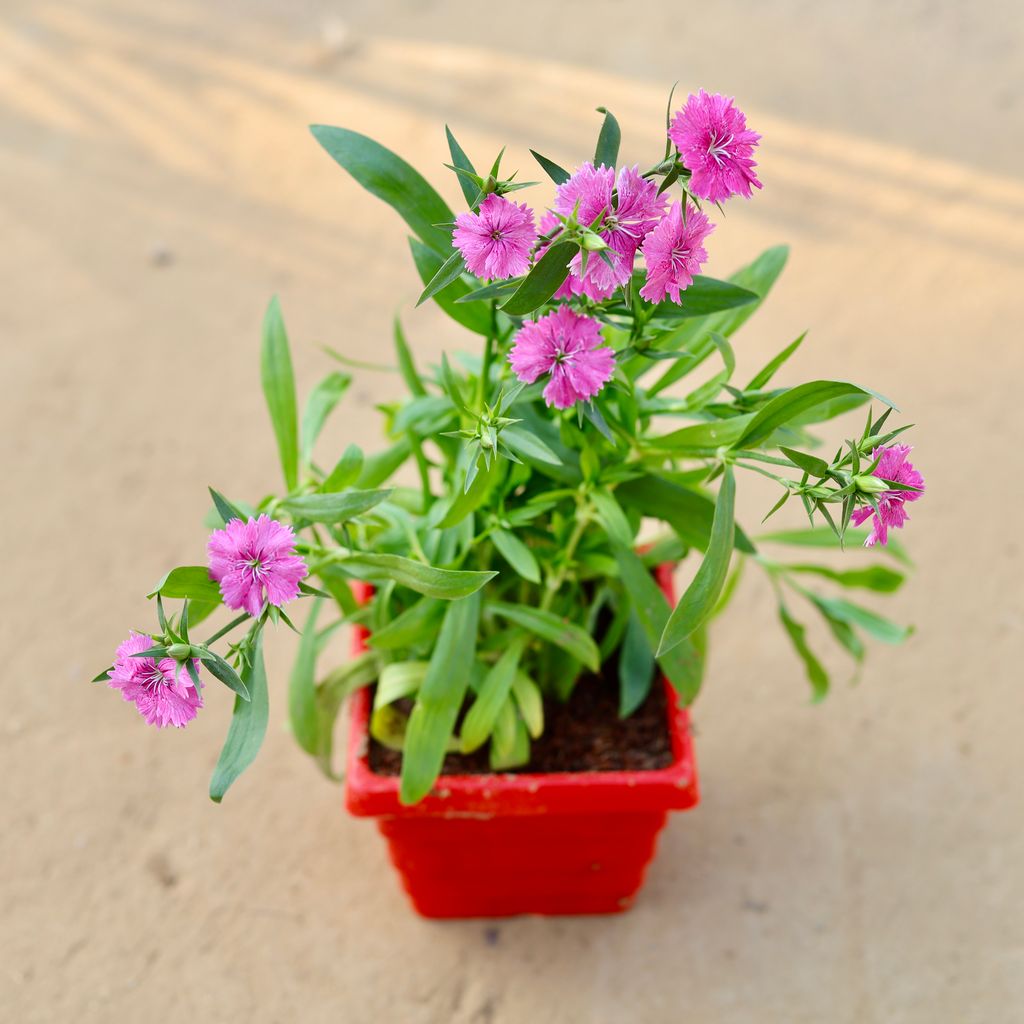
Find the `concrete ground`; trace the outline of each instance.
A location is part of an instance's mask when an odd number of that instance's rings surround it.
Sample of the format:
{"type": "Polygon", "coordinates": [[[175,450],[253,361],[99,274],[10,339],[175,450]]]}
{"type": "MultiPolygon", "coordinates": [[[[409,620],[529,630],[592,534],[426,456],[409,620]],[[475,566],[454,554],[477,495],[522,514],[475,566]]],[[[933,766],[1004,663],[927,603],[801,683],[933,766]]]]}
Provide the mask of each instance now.
{"type": "MultiPolygon", "coordinates": [[[[5,357],[0,383],[5,544],[1,628],[3,659],[0,998],[4,1020],[27,1022],[620,1022],[995,1024],[1024,1020],[1024,834],[1020,473],[1024,230],[1023,11],[1018,3],[718,4],[640,12],[636,5],[376,3],[4,0],[0,8],[0,315],[5,357]],[[150,622],[144,591],[167,567],[201,558],[206,483],[252,498],[277,484],[274,452],[258,389],[257,328],[269,294],[281,295],[304,387],[329,367],[321,343],[372,359],[385,350],[396,305],[425,360],[457,336],[432,310],[410,311],[417,290],[399,220],[329,163],[304,128],[312,120],[360,128],[400,151],[456,199],[440,126],[447,120],[480,161],[507,141],[510,165],[532,174],[528,144],[567,164],[590,154],[602,103],[622,120],[625,158],[646,159],[656,142],[668,85],[734,92],[764,139],[757,201],[733,204],[712,240],[710,272],[723,274],[780,240],[793,244],[793,259],[772,300],[736,341],[744,371],[809,327],[812,333],[784,379],[843,376],[892,394],[915,423],[916,459],[930,486],[905,535],[921,568],[888,610],[919,629],[906,647],[874,651],[860,681],[816,708],[777,627],[766,584],[751,573],[730,616],[715,628],[709,683],[696,711],[704,804],[671,822],[639,905],[622,918],[428,924],[408,912],[371,825],[344,816],[340,790],[321,780],[284,732],[284,687],[293,639],[273,638],[271,731],[260,761],[218,808],[204,794],[230,712],[226,694],[210,691],[208,707],[188,731],[155,733],[109,691],[88,683],[129,627],[150,622]]],[[[376,444],[374,402],[397,393],[392,377],[367,373],[329,433],[332,443],[376,444]]],[[[744,519],[754,523],[767,493],[747,487],[744,519]]]]}

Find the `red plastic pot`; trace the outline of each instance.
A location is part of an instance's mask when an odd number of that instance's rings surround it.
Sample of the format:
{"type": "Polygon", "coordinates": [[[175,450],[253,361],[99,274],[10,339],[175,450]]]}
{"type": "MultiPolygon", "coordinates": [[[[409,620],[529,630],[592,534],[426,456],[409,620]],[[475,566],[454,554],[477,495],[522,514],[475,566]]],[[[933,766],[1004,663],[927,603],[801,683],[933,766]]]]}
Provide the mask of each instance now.
{"type": "MultiPolygon", "coordinates": [[[[668,768],[644,771],[465,775],[442,775],[431,793],[415,806],[402,806],[398,799],[399,779],[372,773],[368,758],[371,697],[368,689],[359,690],[352,702],[346,785],[346,806],[353,815],[374,817],[389,846],[390,857],[417,912],[428,918],[498,917],[521,914],[564,915],[616,913],[631,907],[670,811],[691,808],[699,801],[697,775],[687,710],[679,707],[674,689],[665,680],[673,758],[668,768]]],[[[671,568],[658,568],[658,583],[672,600],[671,568]]],[[[365,632],[355,638],[356,651],[365,650],[365,632]]]]}

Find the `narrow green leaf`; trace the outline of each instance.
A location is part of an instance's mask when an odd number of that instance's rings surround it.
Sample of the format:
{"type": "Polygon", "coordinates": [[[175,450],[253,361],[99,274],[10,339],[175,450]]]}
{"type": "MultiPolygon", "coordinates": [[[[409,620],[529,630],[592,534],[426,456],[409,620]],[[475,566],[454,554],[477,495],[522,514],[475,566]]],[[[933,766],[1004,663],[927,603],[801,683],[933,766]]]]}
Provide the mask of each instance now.
{"type": "Polygon", "coordinates": [[[413,696],[420,688],[426,678],[429,668],[429,662],[416,660],[386,664],[381,670],[374,696],[374,712],[401,699],[413,696]]]}
{"type": "Polygon", "coordinates": [[[562,465],[562,459],[536,435],[524,429],[514,426],[509,426],[502,429],[500,436],[501,441],[520,457],[529,462],[539,462],[550,465],[562,465]]]}
{"type": "Polygon", "coordinates": [[[200,654],[201,661],[213,675],[235,693],[244,701],[251,701],[251,694],[244,678],[240,676],[230,664],[215,652],[207,650],[200,654]]]}
{"type": "MultiPolygon", "coordinates": [[[[800,547],[819,548],[840,548],[839,541],[828,527],[821,526],[796,530],[789,530],[767,533],[759,536],[757,540],[800,547]]],[[[881,546],[881,551],[908,567],[914,565],[904,547],[891,536],[887,545],[881,546]]],[[[858,544],[862,547],[870,532],[866,529],[851,528],[846,531],[845,543],[847,548],[858,544]]],[[[878,546],[872,550],[878,551],[878,546]]]]}
{"type": "Polygon", "coordinates": [[[493,529],[490,534],[490,538],[499,552],[516,572],[525,579],[533,583],[540,583],[540,569],[535,556],[528,546],[511,532],[501,529],[493,529]]]}
{"type": "Polygon", "coordinates": [[[277,442],[280,460],[286,485],[289,490],[297,486],[299,457],[298,426],[294,378],[288,340],[278,300],[275,296],[270,302],[263,321],[261,356],[261,376],[264,395],[277,442]]]}
{"type": "Polygon", "coordinates": [[[332,372],[319,382],[307,398],[303,413],[301,427],[301,456],[303,463],[309,464],[315,443],[327,418],[349,387],[352,379],[350,375],[339,372],[332,372]]]}
{"type": "Polygon", "coordinates": [[[289,720],[293,734],[300,747],[308,753],[315,755],[318,749],[320,731],[319,727],[315,689],[315,678],[317,651],[316,623],[323,601],[318,598],[313,600],[306,621],[290,677],[288,694],[289,720]]]}
{"type": "Polygon", "coordinates": [[[727,576],[734,540],[734,517],[735,483],[732,467],[727,467],[724,472],[715,511],[710,540],[705,556],[693,580],[674,610],[667,623],[658,648],[658,653],[663,654],[691,635],[710,615],[716,606],[727,576]]]}
{"type": "Polygon", "coordinates": [[[236,697],[232,718],[228,733],[210,783],[210,798],[219,803],[230,786],[254,760],[264,739],[268,718],[268,702],[267,685],[262,648],[262,636],[258,634],[251,664],[243,673],[243,679],[250,695],[249,701],[236,697]]]}
{"type": "Polygon", "coordinates": [[[769,383],[778,370],[796,351],[800,347],[808,332],[804,332],[793,342],[771,360],[753,377],[744,390],[749,392],[762,389],[769,383]]]}
{"type": "Polygon", "coordinates": [[[421,397],[427,395],[427,391],[416,368],[414,358],[406,340],[400,319],[396,316],[394,320],[394,327],[393,336],[399,368],[406,386],[414,397],[421,397]]]}
{"type": "Polygon", "coordinates": [[[556,185],[560,185],[569,180],[571,176],[569,172],[554,162],[531,149],[530,151],[541,167],[556,185]]]}
{"type": "Polygon", "coordinates": [[[803,590],[806,597],[830,616],[859,628],[881,642],[892,644],[902,643],[914,632],[913,627],[906,627],[896,624],[872,611],[841,598],[828,598],[803,590]]]}
{"type": "Polygon", "coordinates": [[[409,721],[404,743],[399,798],[404,805],[414,804],[427,795],[439,776],[473,667],[480,605],[479,596],[474,596],[449,604],[428,668],[409,721]]]}
{"type": "Polygon", "coordinates": [[[862,569],[836,570],[826,566],[802,564],[790,564],[785,566],[787,572],[816,575],[830,580],[844,587],[865,589],[881,593],[890,593],[898,590],[905,580],[905,576],[899,572],[880,565],[873,565],[862,569]]]}
{"type": "Polygon", "coordinates": [[[209,492],[214,503],[215,508],[221,520],[225,525],[233,519],[239,519],[244,522],[248,520],[246,514],[235,505],[230,502],[222,495],[212,487],[208,487],[209,492]]]}
{"type": "Polygon", "coordinates": [[[831,400],[851,395],[863,395],[872,396],[890,407],[893,403],[869,389],[848,382],[819,380],[799,385],[770,400],[758,411],[732,446],[736,448],[750,448],[762,442],[778,429],[809,410],[831,400]]]}
{"type": "Polygon", "coordinates": [[[610,537],[618,543],[625,547],[631,547],[634,541],[634,532],[624,512],[613,494],[604,488],[598,488],[593,491],[590,496],[595,510],[602,525],[610,537]]]}
{"type": "Polygon", "coordinates": [[[805,627],[792,618],[784,604],[780,601],[778,610],[781,621],[794,648],[804,664],[806,674],[812,688],[814,701],[818,701],[826,697],[829,687],[829,678],[821,663],[808,646],[805,636],[806,632],[805,627]]]}
{"type": "MultiPolygon", "coordinates": [[[[457,301],[468,294],[474,289],[461,278],[457,278],[433,296],[433,300],[449,317],[475,333],[488,337],[492,329],[489,307],[473,303],[461,304],[457,301]]],[[[417,239],[410,236],[409,244],[418,275],[425,286],[432,280],[451,253],[450,238],[447,248],[441,256],[417,239]]]]}
{"type": "Polygon", "coordinates": [[[678,455],[697,456],[715,456],[720,448],[730,446],[735,447],[754,418],[754,414],[747,414],[724,419],[694,424],[663,435],[646,438],[643,442],[646,449],[678,455]]]}
{"type": "MultiPolygon", "coordinates": [[[[447,124],[445,130],[452,162],[454,166],[472,174],[476,173],[473,165],[455,138],[447,124]]],[[[478,190],[473,182],[462,175],[457,175],[466,202],[471,208],[476,198],[478,190]]]]}
{"type": "Polygon", "coordinates": [[[416,302],[417,307],[450,285],[462,275],[464,268],[463,258],[461,252],[455,250],[446,260],[427,284],[416,302]]]}
{"type": "Polygon", "coordinates": [[[147,597],[151,598],[159,594],[168,599],[187,598],[203,603],[209,602],[220,604],[221,596],[218,584],[211,579],[207,566],[183,566],[170,570],[158,583],[147,597]]]}
{"type": "Polygon", "coordinates": [[[364,459],[362,450],[354,444],[350,444],[331,472],[325,479],[320,487],[321,493],[335,493],[341,491],[355,483],[363,469],[364,459]]]}
{"type": "Polygon", "coordinates": [[[517,671],[512,681],[512,692],[519,710],[520,714],[530,736],[535,740],[542,735],[544,726],[544,713],[543,696],[539,687],[528,675],[521,671],[517,671]]]}
{"type": "Polygon", "coordinates": [[[638,615],[634,610],[629,617],[620,651],[618,667],[620,687],[620,697],[619,714],[620,718],[626,718],[639,708],[648,696],[654,678],[655,658],[638,615]]]}
{"type": "Polygon", "coordinates": [[[519,636],[507,646],[498,660],[485,676],[475,700],[465,716],[460,732],[461,748],[464,753],[469,753],[483,745],[491,734],[499,712],[508,699],[523,651],[525,640],[519,636]]]}
{"type": "Polygon", "coordinates": [[[487,604],[488,611],[518,625],[544,640],[564,650],[592,671],[597,672],[600,668],[598,648],[591,636],[579,626],[550,612],[522,605],[492,601],[487,604]]]}
{"type": "MultiPolygon", "coordinates": [[[[639,556],[630,548],[613,545],[613,552],[619,568],[624,594],[631,603],[642,626],[650,649],[656,649],[669,618],[671,610],[666,597],[639,556]]],[[[687,639],[657,659],[660,667],[686,704],[692,703],[700,689],[703,673],[703,655],[692,639],[687,639]]]]}
{"type": "Polygon", "coordinates": [[[573,242],[555,242],[536,263],[517,290],[501,307],[502,311],[511,315],[525,315],[540,307],[551,298],[569,274],[569,263],[579,247],[573,242]]]}
{"type": "Polygon", "coordinates": [[[451,223],[455,216],[443,199],[416,170],[394,153],[368,137],[343,128],[314,125],[310,127],[313,135],[333,159],[352,175],[359,184],[392,207],[406,222],[419,238],[443,258],[447,258],[451,248],[450,232],[435,225],[451,223]]]}
{"type": "Polygon", "coordinates": [[[436,568],[398,555],[363,553],[349,556],[341,565],[345,572],[359,579],[377,583],[389,580],[427,596],[447,600],[458,600],[474,593],[499,574],[494,571],[470,571],[436,568]]]}
{"type": "Polygon", "coordinates": [[[597,111],[605,115],[596,146],[594,162],[594,167],[606,166],[614,169],[617,163],[621,136],[621,130],[615,117],[603,107],[598,107],[597,111]]]}
{"type": "MultiPolygon", "coordinates": [[[[689,286],[681,292],[679,304],[668,299],[654,306],[650,316],[657,321],[678,321],[698,317],[704,317],[756,303],[760,298],[755,292],[734,283],[713,278],[703,275],[696,275],[689,286]]],[[[634,287],[638,289],[645,283],[643,275],[634,277],[634,287]]],[[[719,332],[712,328],[708,332],[708,337],[719,332]]]]}
{"type": "Polygon", "coordinates": [[[819,457],[780,445],[779,449],[794,465],[816,477],[823,477],[828,473],[829,464],[819,457]]]}
{"type": "Polygon", "coordinates": [[[294,517],[327,524],[335,524],[347,521],[365,513],[385,500],[392,492],[388,489],[382,490],[348,490],[335,493],[323,493],[303,495],[281,501],[281,507],[294,517]]]}
{"type": "Polygon", "coordinates": [[[379,629],[373,631],[368,641],[369,645],[377,650],[391,650],[422,645],[432,639],[436,631],[436,622],[440,619],[445,606],[436,599],[424,597],[379,629]]]}

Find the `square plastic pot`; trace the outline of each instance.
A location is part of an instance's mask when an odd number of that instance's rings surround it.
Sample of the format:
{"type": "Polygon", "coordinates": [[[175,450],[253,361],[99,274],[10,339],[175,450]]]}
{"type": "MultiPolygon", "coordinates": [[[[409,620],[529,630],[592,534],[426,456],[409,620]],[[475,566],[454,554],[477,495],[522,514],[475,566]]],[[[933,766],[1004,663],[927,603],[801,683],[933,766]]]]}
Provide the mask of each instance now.
{"type": "MultiPolygon", "coordinates": [[[[699,799],[696,767],[687,711],[679,706],[674,689],[664,678],[673,759],[669,766],[657,770],[442,775],[429,795],[411,807],[398,803],[399,778],[375,774],[368,763],[371,692],[364,687],[352,699],[345,802],[352,815],[374,817],[388,845],[390,858],[417,913],[430,918],[498,917],[522,914],[565,915],[617,913],[630,908],[641,886],[669,811],[692,808],[699,799]]],[[[672,600],[671,567],[663,566],[656,572],[660,586],[672,600]]],[[[357,651],[365,650],[365,633],[354,638],[357,651]]]]}

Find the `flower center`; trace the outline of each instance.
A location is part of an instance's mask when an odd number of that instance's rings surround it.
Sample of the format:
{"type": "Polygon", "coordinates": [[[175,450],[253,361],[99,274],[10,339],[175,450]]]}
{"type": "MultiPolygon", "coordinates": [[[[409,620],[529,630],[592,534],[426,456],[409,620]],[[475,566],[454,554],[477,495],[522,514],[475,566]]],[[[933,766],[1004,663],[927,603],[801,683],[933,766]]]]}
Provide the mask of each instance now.
{"type": "Polygon", "coordinates": [[[671,253],[670,259],[673,266],[677,266],[683,264],[686,259],[690,258],[691,254],[691,248],[685,245],[674,247],[671,253]]]}
{"type": "Polygon", "coordinates": [[[489,237],[494,241],[500,241],[503,237],[503,232],[499,229],[493,229],[489,237]]]}
{"type": "Polygon", "coordinates": [[[720,167],[722,164],[722,157],[727,156],[727,148],[734,138],[731,133],[720,138],[716,132],[712,131],[709,136],[708,145],[708,153],[716,162],[720,167]]]}

